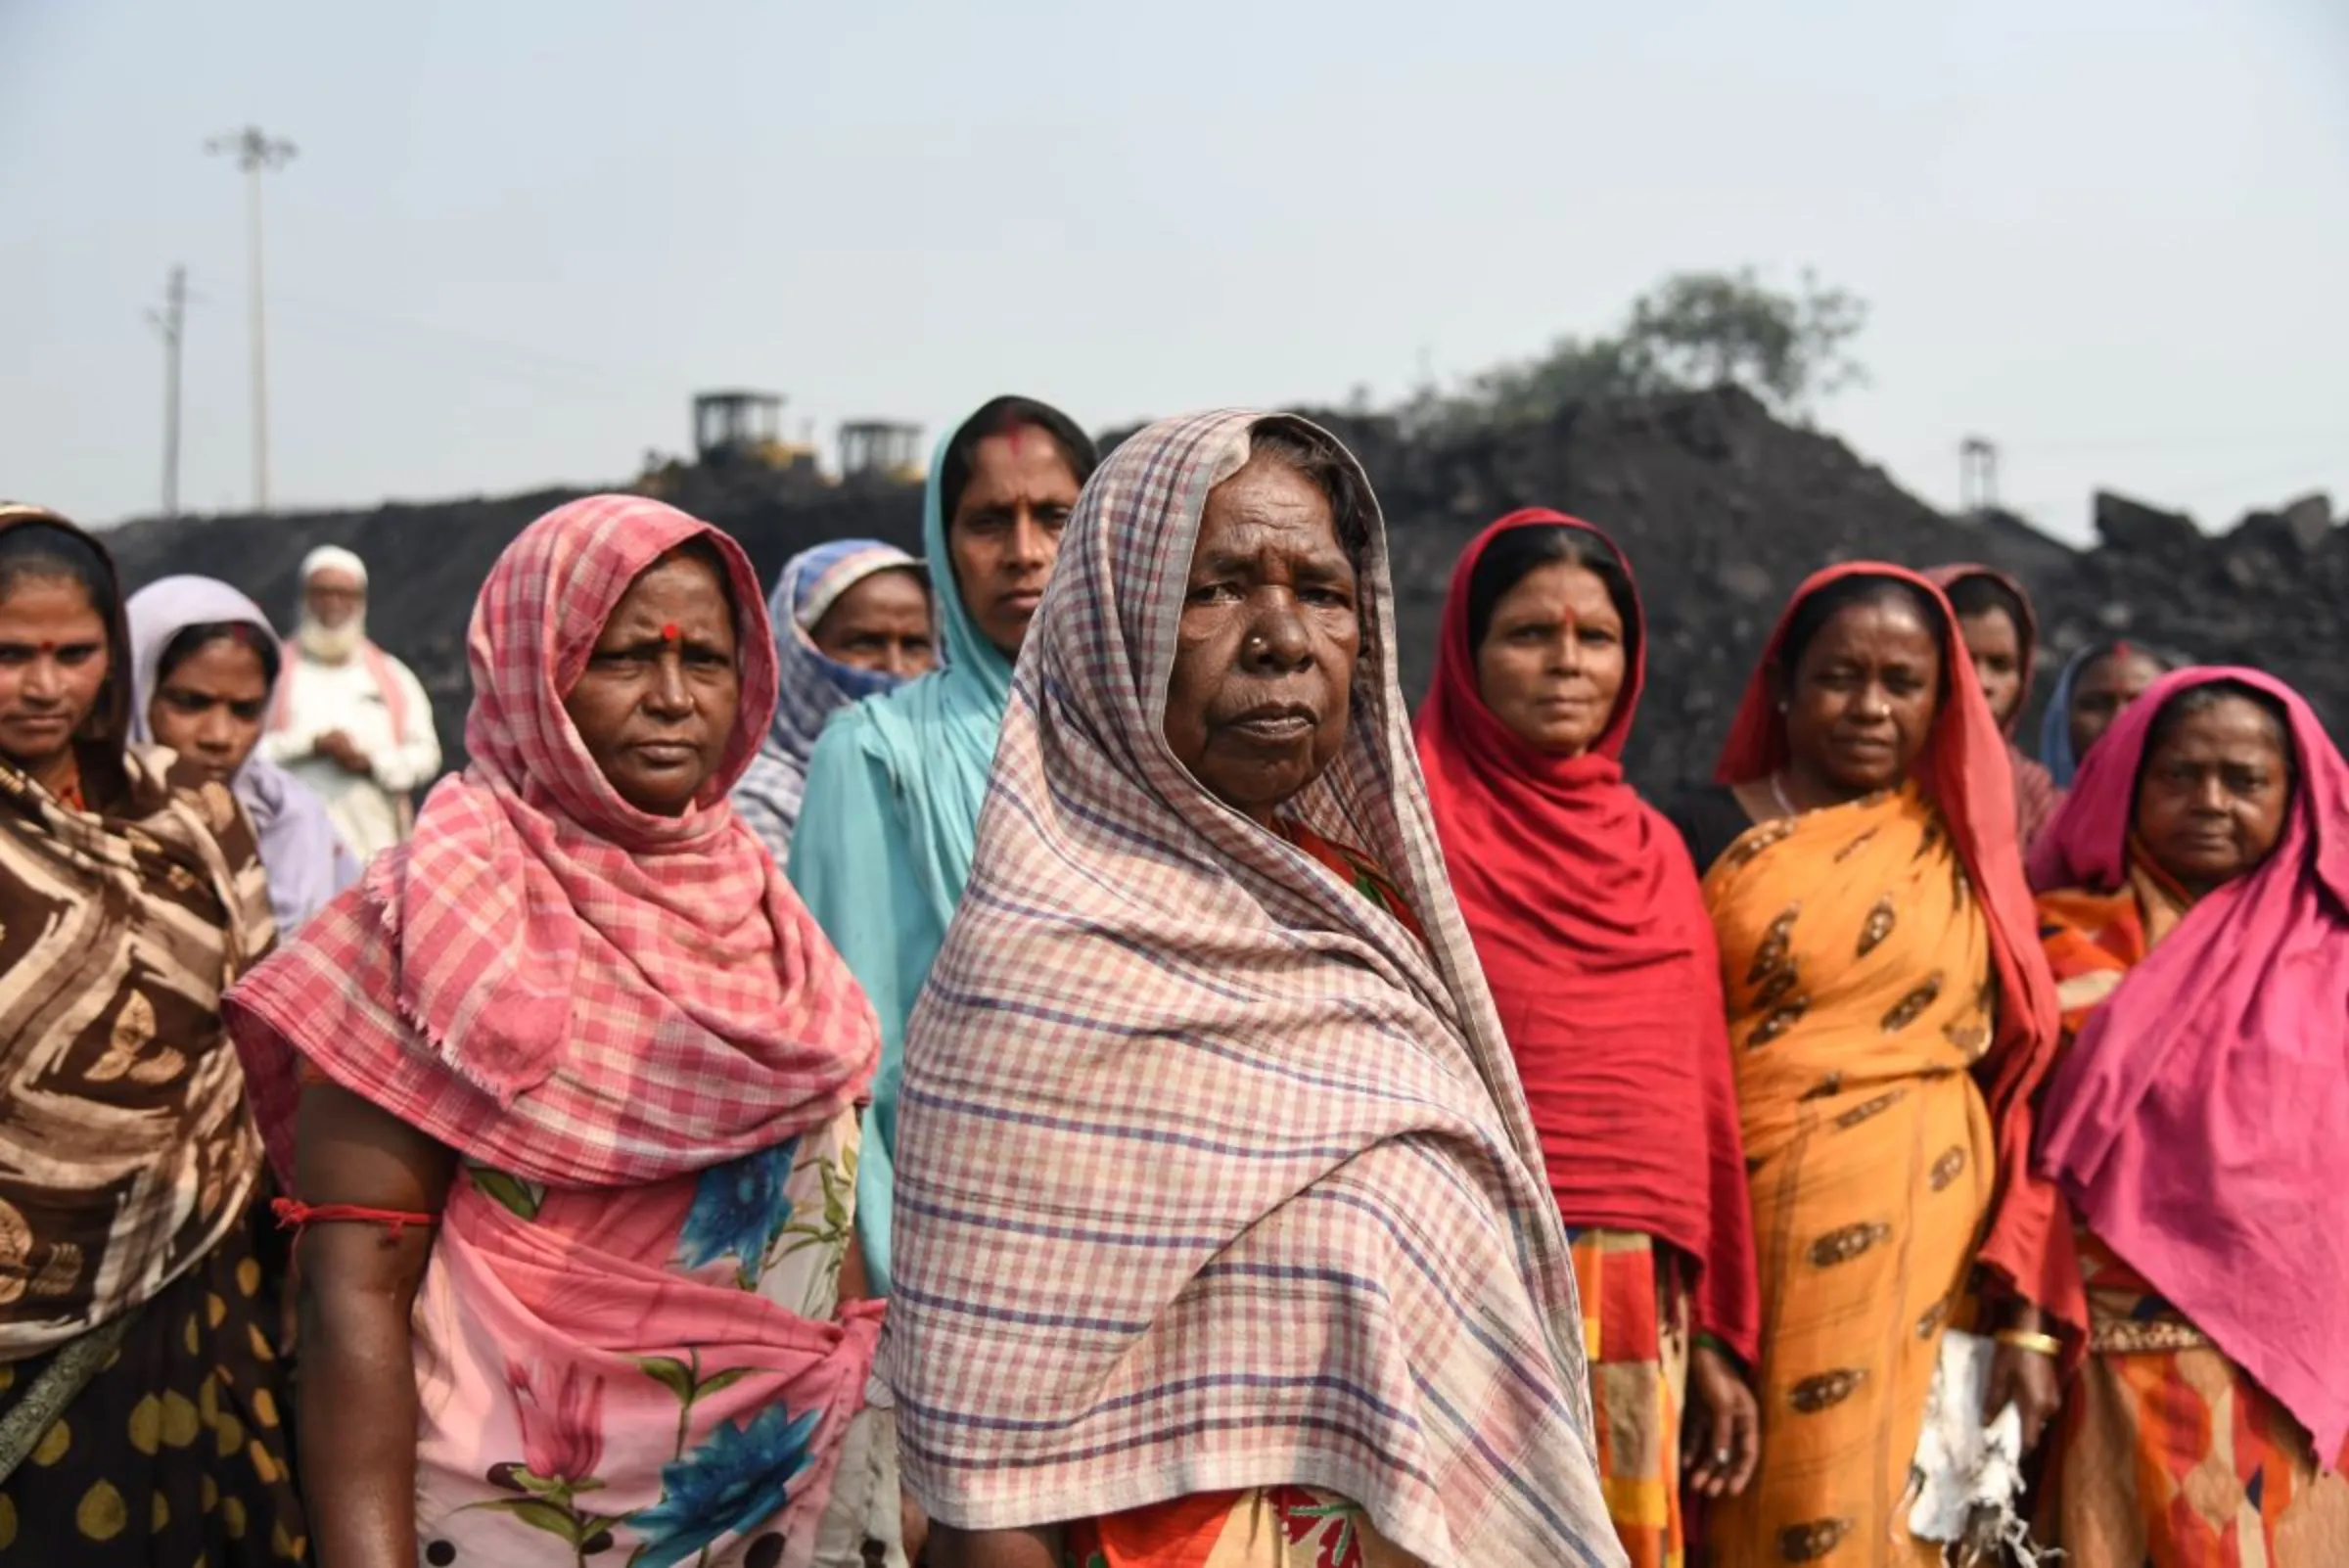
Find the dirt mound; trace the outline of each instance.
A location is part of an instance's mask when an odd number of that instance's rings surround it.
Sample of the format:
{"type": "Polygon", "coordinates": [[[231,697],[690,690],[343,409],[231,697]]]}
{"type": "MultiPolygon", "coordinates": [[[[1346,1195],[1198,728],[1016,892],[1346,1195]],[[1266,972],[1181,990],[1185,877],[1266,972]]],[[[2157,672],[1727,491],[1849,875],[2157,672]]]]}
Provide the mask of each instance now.
{"type": "MultiPolygon", "coordinates": [[[[1917,501],[1832,438],[1777,424],[1746,393],[1728,391],[1581,406],[1547,425],[1414,441],[1390,419],[1319,415],[1358,451],[1377,487],[1393,534],[1406,690],[1415,702],[1426,686],[1443,591],[1458,549],[1490,520],[1520,505],[1547,505],[1607,527],[1631,556],[1651,611],[1650,690],[1629,760],[1635,776],[1655,790],[1708,773],[1759,647],[1788,591],[1814,569],[1836,561],[1875,557],[1918,566],[1976,559],[2014,572],[2037,597],[2050,641],[2042,688],[2064,654],[2096,637],[2126,633],[2184,648],[2205,661],[2260,664],[2307,692],[2337,736],[2349,712],[2349,536],[2321,496],[2250,518],[2225,537],[2203,535],[2188,520],[2112,495],[2097,498],[2098,546],[2080,553],[2007,516],[1954,520],[1917,501]]],[[[317,542],[357,549],[372,565],[371,630],[419,669],[454,757],[468,694],[462,643],[473,597],[493,558],[530,520],[573,492],[547,492],[500,499],[383,507],[371,512],[129,525],[110,535],[131,583],[191,570],[224,576],[290,618],[298,559],[317,542]]],[[[794,551],[834,536],[864,533],[917,548],[919,491],[888,484],[774,496],[703,477],[675,499],[737,535],[769,578],[794,551]]]]}

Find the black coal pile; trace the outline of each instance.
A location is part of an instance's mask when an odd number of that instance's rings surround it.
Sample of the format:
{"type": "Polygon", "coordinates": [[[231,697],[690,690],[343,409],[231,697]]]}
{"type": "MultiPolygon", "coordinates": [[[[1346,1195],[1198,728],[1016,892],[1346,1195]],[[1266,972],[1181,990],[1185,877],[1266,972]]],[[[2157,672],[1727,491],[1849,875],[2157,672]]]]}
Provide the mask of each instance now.
{"type": "MultiPolygon", "coordinates": [[[[2109,494],[2096,500],[2096,546],[2079,552],[2002,513],[1956,520],[1926,506],[1832,438],[1780,425],[1744,392],[1729,391],[1583,406],[1546,425],[1423,441],[1385,417],[1320,415],[1360,456],[1375,483],[1393,533],[1406,690],[1415,701],[1426,685],[1443,593],[1459,547],[1490,520],[1522,505],[1547,505],[1608,528],[1631,556],[1651,611],[1650,689],[1629,761],[1635,777],[1654,790],[1707,774],[1758,651],[1788,591],[1818,567],[1846,559],[1884,559],[1919,566],[1973,559],[2011,571],[2033,589],[2049,635],[2042,689],[2062,657],[2088,641],[2118,634],[2184,648],[2203,661],[2257,664],[2295,683],[2341,735],[2349,710],[2349,539],[2321,496],[2250,517],[2226,536],[2206,535],[2188,519],[2109,494]]],[[[574,492],[557,491],[500,499],[382,507],[372,512],[134,524],[111,535],[131,583],[178,571],[224,576],[290,620],[298,559],[318,542],[344,543],[372,564],[371,631],[419,669],[455,757],[468,694],[462,642],[473,596],[494,556],[530,520],[574,492]]],[[[916,547],[919,496],[911,486],[875,484],[785,493],[726,476],[689,475],[672,499],[737,534],[769,577],[794,551],[840,534],[866,533],[916,547]]]]}

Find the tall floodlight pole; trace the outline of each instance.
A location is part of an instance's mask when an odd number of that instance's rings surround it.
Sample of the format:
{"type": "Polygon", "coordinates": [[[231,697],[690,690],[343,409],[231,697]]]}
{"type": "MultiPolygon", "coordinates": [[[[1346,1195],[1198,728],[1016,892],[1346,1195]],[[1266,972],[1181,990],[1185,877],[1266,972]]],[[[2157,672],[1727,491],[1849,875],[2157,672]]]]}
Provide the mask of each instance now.
{"type": "Polygon", "coordinates": [[[252,355],[253,433],[255,507],[259,513],[270,510],[268,463],[262,203],[262,173],[282,166],[295,157],[298,149],[289,141],[267,137],[259,128],[250,125],[238,132],[218,137],[207,143],[207,153],[234,156],[248,182],[250,285],[250,329],[252,355]]]}
{"type": "Polygon", "coordinates": [[[182,343],[186,298],[184,267],[176,266],[171,271],[163,309],[149,312],[149,319],[161,337],[165,350],[164,439],[162,509],[165,520],[176,519],[178,511],[182,343]]]}

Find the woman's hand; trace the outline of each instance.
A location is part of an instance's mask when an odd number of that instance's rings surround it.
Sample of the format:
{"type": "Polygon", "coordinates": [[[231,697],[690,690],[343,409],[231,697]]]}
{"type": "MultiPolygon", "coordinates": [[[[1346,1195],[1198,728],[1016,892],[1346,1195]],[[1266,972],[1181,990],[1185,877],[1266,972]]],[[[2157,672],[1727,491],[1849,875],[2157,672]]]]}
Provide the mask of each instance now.
{"type": "MultiPolygon", "coordinates": [[[[2026,1455],[2036,1449],[2061,1402],[2058,1359],[2042,1350],[2001,1342],[1995,1344],[1983,1414],[1986,1421],[1995,1419],[2007,1404],[2014,1405],[2020,1417],[2022,1450],[2026,1455]]],[[[2046,1335],[2046,1318],[2037,1306],[2018,1300],[2006,1314],[2006,1330],[2017,1334],[2046,1335]]]]}
{"type": "Polygon", "coordinates": [[[1759,1459],[1759,1419],[1757,1404],[1743,1377],[1727,1355],[1702,1342],[1692,1350],[1689,1369],[1687,1408],[1683,1418],[1682,1465],[1684,1486],[1692,1493],[1710,1499],[1739,1496],[1752,1481],[1759,1459]]]}
{"type": "Polygon", "coordinates": [[[2011,1402],[2020,1416],[2022,1450],[2026,1455],[2037,1448],[2062,1401],[2056,1359],[2035,1350],[2000,1343],[1995,1346],[1983,1417],[1991,1421],[2011,1402]]]}

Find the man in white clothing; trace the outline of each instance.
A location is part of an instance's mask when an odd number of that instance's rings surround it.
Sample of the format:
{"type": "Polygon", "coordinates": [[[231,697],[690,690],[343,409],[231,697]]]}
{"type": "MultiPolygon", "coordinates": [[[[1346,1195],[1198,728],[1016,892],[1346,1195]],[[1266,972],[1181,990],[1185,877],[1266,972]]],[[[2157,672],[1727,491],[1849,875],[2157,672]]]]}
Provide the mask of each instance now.
{"type": "Polygon", "coordinates": [[[303,559],[299,575],[303,605],[261,751],[322,796],[338,830],[361,862],[405,838],[412,819],[411,794],[440,771],[441,757],[428,698],[409,668],[365,637],[366,565],[355,555],[338,546],[321,546],[303,559]]]}

